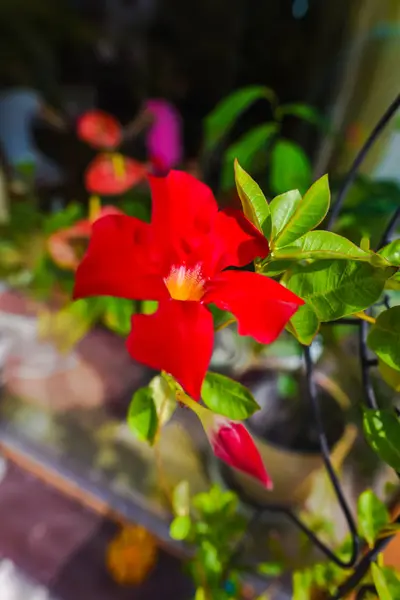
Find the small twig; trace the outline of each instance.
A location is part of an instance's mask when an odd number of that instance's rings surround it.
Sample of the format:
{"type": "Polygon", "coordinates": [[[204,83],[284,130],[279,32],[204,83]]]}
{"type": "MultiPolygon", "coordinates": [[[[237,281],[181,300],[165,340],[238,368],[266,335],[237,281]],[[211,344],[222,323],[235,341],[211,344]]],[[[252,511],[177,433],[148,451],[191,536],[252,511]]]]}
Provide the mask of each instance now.
{"type": "Polygon", "coordinates": [[[366,157],[369,151],[388,123],[395,114],[400,106],[400,93],[391,104],[380,119],[357,155],[338,193],[336,202],[331,211],[326,228],[328,230],[332,229],[334,223],[337,218],[342,207],[347,194],[355,179],[359,168],[366,157]]]}
{"type": "Polygon", "coordinates": [[[367,346],[368,324],[365,320],[360,322],[359,337],[359,349],[361,365],[362,381],[365,392],[365,402],[368,408],[378,410],[378,405],[370,374],[370,360],[368,356],[367,346]]]}

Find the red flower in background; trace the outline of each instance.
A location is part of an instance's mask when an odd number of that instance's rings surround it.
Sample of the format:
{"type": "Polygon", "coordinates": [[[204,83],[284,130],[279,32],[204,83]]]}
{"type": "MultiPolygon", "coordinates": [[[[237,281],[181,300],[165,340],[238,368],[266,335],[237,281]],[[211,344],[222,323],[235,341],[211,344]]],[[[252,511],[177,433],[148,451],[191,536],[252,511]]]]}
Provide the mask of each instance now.
{"type": "Polygon", "coordinates": [[[85,113],[78,119],[77,126],[77,133],[79,138],[94,147],[102,150],[109,149],[114,149],[120,145],[122,138],[122,128],[119,122],[112,116],[100,110],[93,110],[85,113]]]}
{"type": "Polygon", "coordinates": [[[74,247],[75,242],[88,240],[91,234],[93,222],[99,218],[109,215],[124,214],[119,210],[112,206],[106,206],[101,208],[98,215],[94,221],[88,219],[84,219],[77,222],[72,226],[58,231],[52,234],[47,241],[47,249],[51,257],[57,265],[65,269],[74,270],[78,267],[80,260],[74,247]]]}
{"type": "Polygon", "coordinates": [[[233,313],[237,320],[239,334],[252,336],[261,343],[269,343],[275,340],[303,301],[277,282],[262,275],[249,272],[225,270],[228,266],[243,267],[257,257],[265,257],[269,251],[267,239],[237,210],[220,211],[210,189],[204,184],[184,172],[172,171],[164,178],[150,177],[152,193],[152,223],[147,224],[129,216],[113,215],[99,219],[94,225],[87,253],[76,273],[74,298],[103,295],[134,299],[155,300],[159,302],[158,310],[153,315],[133,315],[132,329],[127,341],[128,349],[133,358],[157,370],[164,370],[174,376],[188,394],[197,400],[200,398],[201,386],[211,358],[214,332],[212,315],[205,305],[212,303],[233,313]]]}
{"type": "Polygon", "coordinates": [[[90,164],[85,173],[85,184],[88,191],[93,194],[108,195],[118,195],[125,192],[144,179],[145,179],[148,173],[146,166],[139,162],[123,156],[119,154],[99,154],[90,164]]]}

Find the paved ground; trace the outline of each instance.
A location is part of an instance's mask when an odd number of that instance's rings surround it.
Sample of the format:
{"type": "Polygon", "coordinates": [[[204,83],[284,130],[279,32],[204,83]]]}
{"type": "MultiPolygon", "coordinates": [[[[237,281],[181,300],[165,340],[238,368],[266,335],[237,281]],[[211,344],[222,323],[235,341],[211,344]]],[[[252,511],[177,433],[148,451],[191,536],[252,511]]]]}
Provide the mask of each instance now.
{"type": "Polygon", "coordinates": [[[190,600],[190,585],[183,575],[179,561],[163,552],[154,571],[147,581],[139,587],[120,588],[108,574],[104,566],[105,547],[116,530],[115,526],[57,492],[34,477],[9,464],[6,476],[0,486],[0,600],[155,600],[160,598],[178,600],[190,600]]]}

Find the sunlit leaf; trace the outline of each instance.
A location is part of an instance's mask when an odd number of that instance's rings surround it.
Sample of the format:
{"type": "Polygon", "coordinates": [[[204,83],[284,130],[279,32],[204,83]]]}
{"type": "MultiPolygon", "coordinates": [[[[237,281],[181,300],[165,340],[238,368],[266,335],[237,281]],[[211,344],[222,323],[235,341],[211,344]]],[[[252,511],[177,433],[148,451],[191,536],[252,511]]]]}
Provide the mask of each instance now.
{"type": "Polygon", "coordinates": [[[400,306],[395,306],[381,313],[372,327],[367,340],[369,348],[375,352],[381,360],[388,364],[393,369],[400,371],[400,306]]]}
{"type": "Polygon", "coordinates": [[[357,508],[358,525],[360,535],[366,540],[370,547],[374,545],[379,533],[384,526],[388,524],[390,518],[388,510],[384,503],[380,500],[372,490],[367,490],[363,492],[359,498],[357,508]]]}
{"type": "Polygon", "coordinates": [[[271,154],[270,181],[271,188],[275,194],[280,194],[291,189],[298,189],[301,193],[305,192],[311,183],[312,173],[310,161],[300,146],[288,140],[280,139],[275,144],[271,154]]]}
{"type": "Polygon", "coordinates": [[[400,371],[392,368],[385,362],[379,359],[378,362],[378,368],[381,375],[384,381],[397,392],[400,392],[400,371]]]}
{"type": "Polygon", "coordinates": [[[159,427],[170,420],[175,410],[177,405],[175,392],[168,383],[162,376],[159,375],[154,377],[149,384],[149,388],[152,394],[153,401],[156,409],[159,427]]]}
{"type": "Polygon", "coordinates": [[[236,159],[234,164],[235,172],[235,179],[238,192],[242,205],[245,216],[262,232],[268,240],[271,234],[271,218],[269,205],[265,197],[257,183],[241,167],[236,159]]]}
{"type": "Polygon", "coordinates": [[[400,423],[398,418],[394,411],[388,410],[379,410],[365,409],[363,419],[364,431],[367,441],[380,457],[381,459],[397,471],[400,471],[400,423]]]}
{"type": "Polygon", "coordinates": [[[170,537],[175,540],[181,541],[186,539],[190,535],[191,529],[191,518],[187,515],[182,516],[177,516],[172,522],[170,526],[170,537]]]}
{"type": "Polygon", "coordinates": [[[330,203],[330,195],[329,184],[327,176],[323,176],[312,185],[302,199],[298,191],[294,190],[283,194],[273,199],[270,205],[273,235],[272,240],[274,248],[280,248],[290,245],[297,239],[319,225],[327,213],[330,203]]]}
{"type": "Polygon", "coordinates": [[[260,408],[248,389],[240,383],[220,374],[208,372],[204,381],[201,394],[203,400],[206,406],[216,413],[227,417],[234,420],[243,420],[250,416],[260,408]]]}
{"type": "Polygon", "coordinates": [[[307,302],[315,312],[319,320],[323,322],[338,319],[344,316],[366,309],[379,299],[386,280],[393,272],[391,267],[383,269],[374,267],[368,263],[346,260],[321,260],[305,265],[297,264],[285,282],[288,288],[307,302]]]}
{"type": "Polygon", "coordinates": [[[313,259],[345,259],[371,261],[371,253],[363,250],[345,238],[332,232],[319,230],[317,231],[310,231],[294,241],[288,246],[274,250],[273,257],[279,260],[292,259],[298,260],[313,259]]]}
{"type": "Polygon", "coordinates": [[[378,253],[383,256],[389,263],[395,266],[400,266],[400,241],[398,238],[382,248],[378,253]]]}
{"type": "Polygon", "coordinates": [[[309,304],[305,304],[299,308],[288,324],[286,328],[301,344],[310,345],[318,332],[320,324],[318,318],[313,309],[309,304]]]}
{"type": "Polygon", "coordinates": [[[105,309],[103,319],[106,326],[113,331],[120,335],[125,336],[129,334],[131,327],[131,318],[134,311],[134,306],[132,300],[122,299],[124,298],[105,297],[105,309]]]}
{"type": "Polygon", "coordinates": [[[371,563],[371,570],[374,584],[378,593],[380,600],[397,600],[400,596],[400,579],[392,569],[378,566],[376,563],[371,563]]]}
{"type": "Polygon", "coordinates": [[[174,488],[172,498],[172,503],[174,512],[176,516],[185,516],[189,515],[190,507],[190,501],[189,484],[187,480],[183,480],[174,488]]]}
{"type": "Polygon", "coordinates": [[[149,387],[143,387],[136,391],[129,406],[127,419],[128,425],[133,434],[141,441],[146,441],[151,444],[154,442],[158,426],[157,412],[153,398],[153,394],[149,387]]]}

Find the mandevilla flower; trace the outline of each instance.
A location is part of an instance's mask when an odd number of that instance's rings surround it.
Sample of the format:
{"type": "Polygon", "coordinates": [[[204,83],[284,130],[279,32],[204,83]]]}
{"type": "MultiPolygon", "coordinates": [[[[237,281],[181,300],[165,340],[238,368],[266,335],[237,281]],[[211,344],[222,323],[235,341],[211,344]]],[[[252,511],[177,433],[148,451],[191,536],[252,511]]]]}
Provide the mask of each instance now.
{"type": "Polygon", "coordinates": [[[109,215],[124,214],[119,210],[112,206],[106,206],[99,209],[98,214],[91,220],[90,218],[80,220],[70,227],[59,230],[52,234],[47,241],[47,249],[50,256],[57,265],[65,269],[74,270],[78,267],[80,260],[74,247],[75,242],[88,240],[91,234],[93,222],[99,218],[109,215]]]}
{"type": "Polygon", "coordinates": [[[88,167],[85,174],[85,184],[89,193],[104,195],[118,195],[123,193],[133,187],[145,178],[148,173],[146,166],[139,162],[116,153],[112,154],[103,153],[95,157],[88,167]]]}
{"type": "Polygon", "coordinates": [[[77,126],[77,134],[80,139],[101,150],[117,148],[122,141],[122,129],[120,123],[111,115],[99,110],[93,110],[85,113],[78,119],[77,126]]]}
{"type": "Polygon", "coordinates": [[[257,257],[265,257],[269,250],[267,239],[237,210],[219,211],[211,190],[203,183],[183,172],[171,171],[166,178],[150,177],[152,196],[152,220],[150,225],[128,216],[113,215],[99,219],[94,225],[87,253],[76,273],[74,298],[102,295],[159,301],[158,309],[153,315],[133,315],[132,329],[127,341],[127,347],[133,358],[153,368],[172,374],[188,394],[196,400],[200,398],[201,387],[212,355],[214,331],[212,314],[206,306],[211,303],[231,312],[237,318],[239,334],[252,336],[258,341],[265,344],[274,341],[303,301],[279,283],[260,274],[225,269],[230,266],[243,267],[257,257]]]}

